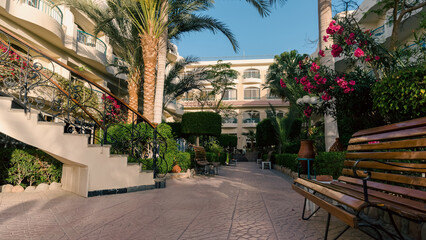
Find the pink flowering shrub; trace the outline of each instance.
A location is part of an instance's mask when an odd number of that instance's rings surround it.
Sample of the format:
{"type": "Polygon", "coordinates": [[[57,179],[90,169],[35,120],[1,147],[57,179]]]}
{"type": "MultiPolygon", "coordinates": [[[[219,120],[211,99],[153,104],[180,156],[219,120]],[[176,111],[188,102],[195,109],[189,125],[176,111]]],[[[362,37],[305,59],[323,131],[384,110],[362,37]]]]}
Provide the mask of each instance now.
{"type": "Polygon", "coordinates": [[[108,123],[110,123],[115,122],[113,123],[121,122],[125,122],[126,118],[126,116],[125,112],[123,112],[124,107],[123,107],[118,103],[116,99],[111,96],[103,94],[101,98],[105,107],[105,117],[108,123]]]}

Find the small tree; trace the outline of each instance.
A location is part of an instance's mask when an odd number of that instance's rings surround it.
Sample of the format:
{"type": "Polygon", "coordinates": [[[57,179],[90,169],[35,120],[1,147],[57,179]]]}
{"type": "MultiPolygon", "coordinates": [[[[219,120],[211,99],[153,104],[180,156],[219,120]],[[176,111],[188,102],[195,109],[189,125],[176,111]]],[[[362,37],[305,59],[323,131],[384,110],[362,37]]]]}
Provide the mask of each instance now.
{"type": "Polygon", "coordinates": [[[256,135],[255,131],[251,130],[248,131],[250,132],[246,132],[242,134],[244,135],[250,140],[251,144],[251,152],[255,151],[254,150],[254,140],[256,140],[256,135]]]}
{"type": "Polygon", "coordinates": [[[203,135],[212,136],[220,136],[221,132],[221,117],[219,114],[212,112],[189,112],[182,115],[182,131],[183,133],[196,136],[196,145],[199,146],[199,136],[203,135]]]}

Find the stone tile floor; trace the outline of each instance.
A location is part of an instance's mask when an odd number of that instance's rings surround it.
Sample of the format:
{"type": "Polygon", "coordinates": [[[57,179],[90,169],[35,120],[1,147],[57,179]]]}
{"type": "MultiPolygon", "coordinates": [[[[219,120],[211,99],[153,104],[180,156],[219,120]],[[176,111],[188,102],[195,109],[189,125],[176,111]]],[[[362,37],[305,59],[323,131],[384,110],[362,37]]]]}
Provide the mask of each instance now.
{"type": "MultiPolygon", "coordinates": [[[[221,167],[220,176],[199,176],[189,179],[167,180],[167,188],[140,192],[87,198],[83,198],[62,190],[56,191],[25,193],[0,193],[0,239],[165,239],[210,239],[214,240],[227,239],[323,239],[326,220],[326,213],[322,210],[309,221],[301,221],[303,198],[291,189],[292,179],[274,170],[263,170],[255,163],[245,162],[235,166],[221,167]]],[[[358,230],[350,229],[339,239],[369,239],[369,237],[358,230]]],[[[345,226],[332,216],[330,237],[337,234],[345,226]]]]}

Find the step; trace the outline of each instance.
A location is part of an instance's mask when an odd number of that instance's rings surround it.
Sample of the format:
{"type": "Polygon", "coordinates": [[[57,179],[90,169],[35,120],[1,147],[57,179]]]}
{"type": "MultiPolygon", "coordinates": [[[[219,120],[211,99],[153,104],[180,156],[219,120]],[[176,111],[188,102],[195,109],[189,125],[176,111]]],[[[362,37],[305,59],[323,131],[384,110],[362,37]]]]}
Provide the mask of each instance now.
{"type": "MultiPolygon", "coordinates": [[[[12,112],[21,113],[19,112],[25,113],[25,109],[24,109],[11,108],[7,111],[12,112]]],[[[36,114],[36,115],[40,114],[40,111],[39,110],[31,109],[31,111],[30,112],[28,110],[27,113],[36,114]]]]}
{"type": "Polygon", "coordinates": [[[65,127],[66,125],[65,123],[61,122],[52,122],[42,121],[38,121],[37,124],[39,125],[43,125],[56,126],[65,127]]]}

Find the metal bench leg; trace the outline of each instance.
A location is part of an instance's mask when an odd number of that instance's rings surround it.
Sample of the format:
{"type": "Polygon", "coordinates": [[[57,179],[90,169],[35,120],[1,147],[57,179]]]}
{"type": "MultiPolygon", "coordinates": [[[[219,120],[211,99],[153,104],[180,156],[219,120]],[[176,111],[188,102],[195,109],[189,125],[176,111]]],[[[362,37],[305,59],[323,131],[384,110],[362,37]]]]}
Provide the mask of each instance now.
{"type": "Polygon", "coordinates": [[[305,198],[303,207],[302,218],[304,220],[308,220],[321,208],[319,207],[307,217],[303,216],[305,215],[306,206],[307,198],[305,198]]]}

